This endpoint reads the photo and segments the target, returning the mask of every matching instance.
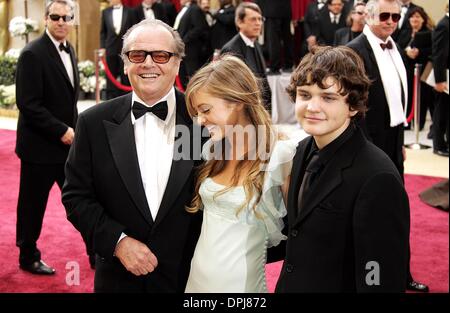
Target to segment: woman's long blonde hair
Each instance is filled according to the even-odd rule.
[[[196,93],[201,89],[214,97],[222,99],[228,102],[242,104],[244,108],[242,111],[256,130],[256,151],[271,152],[273,144],[275,138],[270,116],[263,106],[260,86],[257,79],[245,63],[237,57],[230,55],[224,55],[201,69],[191,78],[186,91],[186,103],[189,114],[194,117],[198,114],[195,105]],[[252,207],[254,211],[261,196],[265,171],[261,170],[266,162],[256,152],[256,160],[249,160],[245,157],[239,161],[232,179],[232,184],[219,192],[214,196],[223,194],[232,188],[238,186],[242,169],[247,169],[243,184],[246,196],[246,200],[238,210],[236,214],[249,205],[255,195],[258,195]],[[222,172],[226,164],[225,149],[222,149],[222,157],[207,161],[197,169],[195,195],[187,211],[193,213],[197,212],[203,205],[199,193],[200,185],[206,178],[215,176]],[[220,144],[225,145],[225,137]],[[265,131],[258,131],[261,127]]]

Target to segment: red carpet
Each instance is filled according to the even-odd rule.
[[[15,245],[15,234],[16,210],[19,181],[19,161],[14,153],[15,137],[15,131],[0,130],[0,221],[0,258],[3,262],[0,271],[0,292],[91,292],[93,288],[93,281],[94,271],[89,268],[88,260],[81,236],[66,219],[64,209],[60,201],[60,192],[56,184],[51,193],[44,221],[43,229],[38,245],[42,253],[42,258],[49,264],[56,268],[56,275],[51,277],[37,276],[18,270],[18,249]],[[428,284],[432,292],[449,292],[449,214],[428,206],[419,200],[418,193],[440,181],[440,178],[410,175],[406,175],[406,184],[411,204],[411,220],[412,272],[415,279]],[[273,291],[281,266],[281,261],[267,266],[267,273],[269,290]],[[79,264],[79,285],[72,285],[75,271],[73,264]]]

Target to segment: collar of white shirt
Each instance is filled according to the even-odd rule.
[[[49,29],[46,29],[46,33],[49,37],[55,46],[58,52],[60,52],[59,47],[61,42],[56,40],[51,34],[48,30]],[[62,43],[66,46],[67,46],[67,42],[65,39]]]
[[[176,107],[176,103],[175,90],[173,86],[168,93],[163,97],[160,100],[156,101],[153,105],[154,105],[162,101],[167,101],[168,109],[168,114],[165,120],[165,121],[160,120],[162,124],[163,122],[166,127],[170,122],[171,120]],[[133,105],[134,101],[140,102],[144,105],[151,107],[151,106],[146,103],[133,91],[132,96],[131,106]],[[135,124],[136,120],[133,114],[131,114],[131,120],[133,125]]]
[[[340,23],[339,22],[341,15],[342,14],[339,14],[335,15],[334,13],[330,12],[329,13],[331,22],[333,23],[335,20],[336,17],[336,23]]]
[[[239,32],[240,35],[246,45],[251,47],[254,48],[255,46],[254,41],[253,41],[242,33],[243,32]]]

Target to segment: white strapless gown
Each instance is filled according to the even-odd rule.
[[[243,186],[235,187],[223,194],[215,195],[225,187],[208,178],[201,184],[200,193],[203,204],[203,222],[200,236],[191,263],[191,269],[186,288],[186,293],[262,293],[267,292],[265,269],[267,248],[279,244],[285,237],[281,232],[283,226],[282,217],[286,215],[286,211],[283,201],[280,187],[290,172],[297,141],[281,141],[276,143],[269,164],[266,169],[262,197],[256,208],[262,218],[257,218],[251,208],[252,204],[242,210],[236,215],[237,210],[246,200]]]

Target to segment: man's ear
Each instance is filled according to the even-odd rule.
[[[357,113],[358,114],[359,111],[357,110],[355,110],[351,108],[350,109],[349,113],[350,117],[354,117]]]

